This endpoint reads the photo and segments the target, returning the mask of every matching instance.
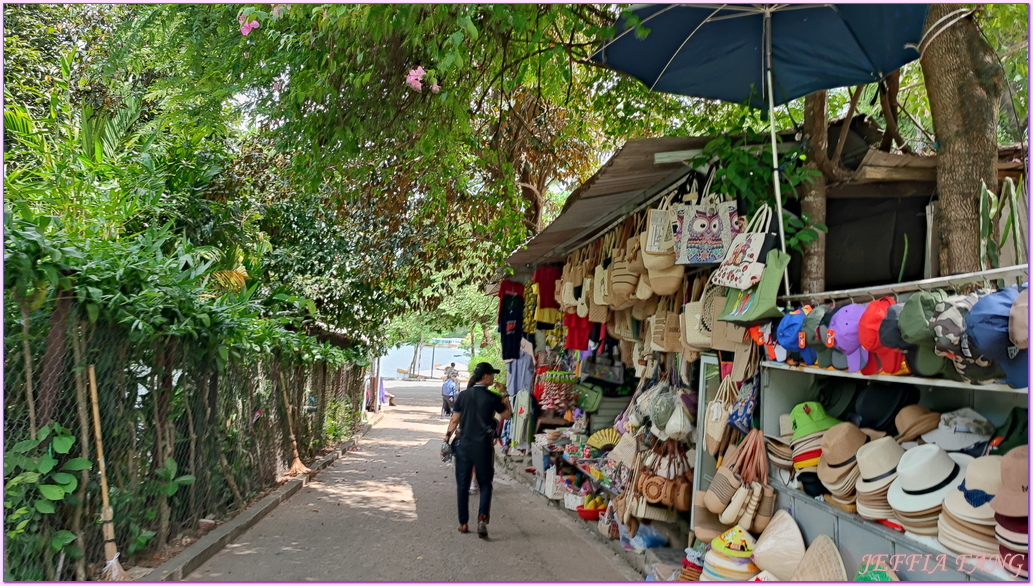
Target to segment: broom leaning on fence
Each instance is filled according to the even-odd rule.
[[[286,386],[282,370],[279,374],[285,409],[293,456],[293,460],[292,465],[288,471],[289,475],[294,476],[301,474],[311,474],[313,471],[306,467],[300,459],[291,416],[292,412],[292,408],[286,390]]]
[[[106,474],[106,467],[103,452],[101,429],[98,404],[98,397],[96,376],[94,367],[91,363],[88,367],[88,374],[91,397],[93,421],[101,486],[102,506],[101,518],[102,522],[102,533],[104,540],[105,565],[99,578],[103,581],[132,581],[118,561],[119,553],[114,541],[113,510],[109,502],[109,495]]]

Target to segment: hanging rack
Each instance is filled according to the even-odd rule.
[[[779,297],[780,300],[788,302],[809,300],[813,301],[870,297],[874,299],[887,295],[939,288],[939,287],[954,288],[973,283],[993,281],[999,279],[1023,278],[1028,281],[1029,269],[1027,265],[1013,265],[989,270],[889,285],[813,293],[797,294]]]

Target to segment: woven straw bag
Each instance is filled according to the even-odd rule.
[[[673,298],[669,298],[668,303],[669,308],[664,325],[663,344],[667,352],[678,352],[682,351],[680,322],[681,320],[681,314],[677,311],[682,307],[674,301]]]
[[[685,265],[674,265],[664,269],[649,269],[648,272],[650,280],[650,284],[655,294],[661,296],[673,294],[680,290],[685,273]]]
[[[719,290],[708,281],[703,290],[699,300],[686,304],[683,309],[685,315],[683,332],[685,343],[700,350],[712,349],[713,327],[717,317],[714,311],[719,311],[714,301],[719,297]]]

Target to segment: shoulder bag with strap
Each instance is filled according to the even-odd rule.
[[[759,282],[763,273],[768,251],[776,249],[778,242],[778,233],[771,230],[772,212],[771,207],[764,203],[758,210],[745,230],[734,238],[721,264],[712,277],[714,284],[741,290],[747,289]]]

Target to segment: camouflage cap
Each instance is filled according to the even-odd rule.
[[[965,318],[984,292],[964,295],[955,295],[937,303],[929,325],[934,335],[934,346],[936,355],[951,359],[957,372],[966,381],[979,382],[1001,377],[1003,374],[997,365],[970,346],[967,335]]]
[[[911,344],[932,346],[934,335],[929,326],[937,304],[945,300],[948,296],[944,290],[934,290],[932,291],[920,291],[912,294],[906,301],[898,316],[898,325],[901,336],[905,341]]]

